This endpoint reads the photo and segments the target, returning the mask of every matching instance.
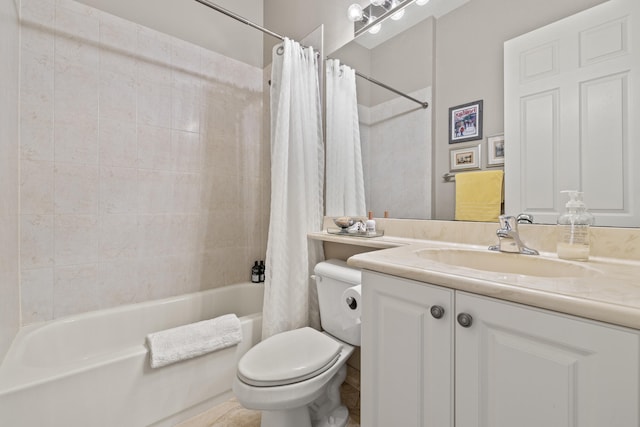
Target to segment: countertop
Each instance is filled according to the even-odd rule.
[[[458,249],[488,251],[486,246],[423,240],[388,237],[369,238],[335,236],[322,231],[308,235],[313,239],[382,249],[352,256],[348,260],[348,265],[378,272],[477,294],[622,326],[640,329],[640,262],[599,257],[592,257],[585,262],[557,260],[563,263],[576,264],[591,271],[583,277],[545,277],[500,273],[455,266],[421,258],[417,252],[426,249]],[[538,257],[558,260],[556,253],[541,253]],[[508,257],[524,257],[533,255],[499,254]]]

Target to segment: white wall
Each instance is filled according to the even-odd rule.
[[[264,26],[270,30],[298,41],[324,23],[324,49],[326,54],[330,54],[353,39],[353,23],[348,20],[346,12],[348,7],[355,0],[298,0],[294,1],[288,0],[264,0]],[[264,36],[264,64],[271,64],[272,47],[280,41],[270,36]]]
[[[0,229],[0,361],[2,360],[9,345],[19,327],[20,308],[19,303],[18,262],[18,136],[18,90],[19,68],[19,32],[17,4],[15,0],[0,0],[0,72]]]
[[[252,29],[239,22],[193,0],[177,1],[173,0],[78,0],[82,3],[158,31],[198,45],[204,48],[258,67],[262,67],[262,33]],[[263,17],[263,0],[213,0],[215,4],[241,16],[261,26]]]

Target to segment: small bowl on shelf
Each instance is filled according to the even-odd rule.
[[[350,227],[355,223],[355,219],[351,217],[344,216],[342,217],[334,218],[333,220],[335,225],[342,229],[346,229]]]

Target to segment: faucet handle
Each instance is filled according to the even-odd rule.
[[[516,217],[508,215],[500,215],[499,218],[500,228],[507,231],[510,230],[517,230],[517,222]]]
[[[533,224],[534,219],[533,215],[525,213],[520,213],[517,217],[517,223],[522,224],[520,223]]]

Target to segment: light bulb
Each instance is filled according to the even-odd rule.
[[[405,13],[405,9],[402,9],[391,16],[391,19],[394,20],[399,20],[403,17]]]
[[[370,3],[373,5],[378,6],[382,6],[387,1],[385,0],[370,0]]]
[[[363,12],[362,8],[359,4],[353,3],[355,4],[350,5],[348,9],[348,17],[350,21],[354,22],[362,20],[363,16]]]
[[[381,29],[381,23],[378,23],[371,27],[368,31],[371,34],[377,34]]]
[[[417,5],[421,6],[426,4],[431,0],[416,0],[415,3]]]

